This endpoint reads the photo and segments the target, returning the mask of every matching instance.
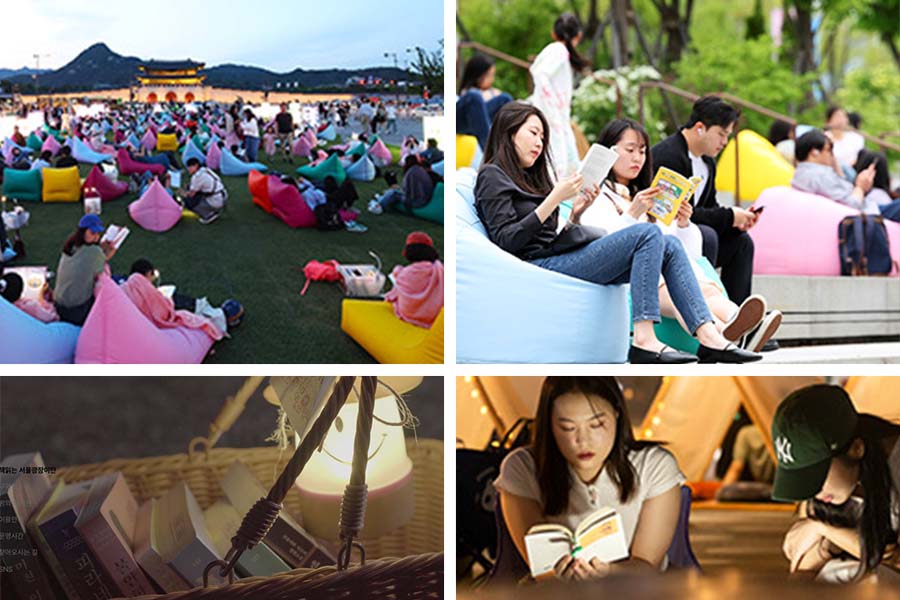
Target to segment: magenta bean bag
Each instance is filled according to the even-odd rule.
[[[164,174],[167,168],[164,165],[156,163],[142,163],[131,158],[125,149],[118,149],[117,157],[119,173],[123,175],[138,174],[148,171],[155,175],[160,176]]]
[[[213,340],[202,330],[181,327],[161,329],[144,316],[119,287],[105,274],[98,281],[95,287],[95,302],[81,330],[75,352],[75,364],[150,364],[201,363],[213,344]]]
[[[379,138],[369,149],[369,154],[372,158],[374,164],[378,167],[385,167],[391,164],[392,160],[392,156],[390,151]]]
[[[763,190],[754,206],[766,207],[757,224],[748,231],[754,242],[754,274],[773,275],[840,276],[838,229],[840,221],[847,216],[858,215],[858,211],[821,196],[803,192],[787,187],[779,186]],[[884,220],[891,246],[891,253],[894,260],[900,262],[900,223]]]
[[[316,218],[299,191],[294,185],[284,183],[274,176],[268,176],[269,200],[272,207],[272,213],[293,228],[307,228],[316,226]]]
[[[147,152],[153,152],[156,148],[157,143],[157,139],[152,128],[148,128],[147,130],[141,139],[141,145],[145,148]]]
[[[220,169],[222,154],[221,150],[216,142],[211,142],[207,150],[206,157],[206,165],[208,168],[217,170]]]
[[[92,187],[96,189],[102,201],[104,202],[116,199],[128,192],[128,183],[124,181],[114,181],[101,172],[99,167],[95,165],[90,172],[83,185],[82,190]]]
[[[54,136],[48,135],[44,141],[41,148],[41,154],[45,151],[49,150],[54,157],[57,154],[61,146]]]
[[[180,220],[182,213],[182,207],[175,201],[158,180],[154,180],[141,197],[127,206],[131,217],[138,225],[147,230],[157,232],[163,232],[169,230]]]
[[[292,149],[293,155],[307,158],[311,155],[313,146],[310,143],[307,137],[301,135],[294,143]]]

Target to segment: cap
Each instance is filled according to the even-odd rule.
[[[774,416],[771,431],[777,462],[772,495],[773,499],[784,501],[799,501],[814,497],[821,489],[827,477],[832,458],[845,451],[855,434],[858,415],[848,394],[841,387],[823,384],[819,384],[800,389],[790,394],[779,406]]]
[[[79,221],[78,227],[81,228],[87,229],[95,233],[102,233],[104,230],[104,226],[99,216],[95,214],[86,214]]]
[[[419,231],[414,231],[407,236],[406,240],[405,245],[418,244],[422,244],[434,247],[433,241],[431,237],[427,234],[423,232]]]

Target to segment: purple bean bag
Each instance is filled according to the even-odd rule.
[[[216,170],[220,169],[221,163],[222,152],[217,143],[211,141],[206,153],[206,166]]]
[[[45,151],[49,150],[54,157],[57,154],[61,146],[54,136],[48,135],[44,141],[41,147],[41,154]]]
[[[172,228],[180,220],[182,213],[182,207],[175,201],[158,180],[155,179],[139,199],[129,204],[128,209],[131,218],[144,229],[156,232],[163,232]]]
[[[152,128],[148,128],[147,130],[141,139],[140,143],[147,152],[153,152],[156,148],[157,143],[157,139]]]

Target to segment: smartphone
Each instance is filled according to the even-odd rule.
[[[761,207],[753,206],[748,209],[755,214],[759,215],[764,211],[765,207],[766,206],[759,206]]]

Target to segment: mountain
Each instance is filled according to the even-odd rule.
[[[0,80],[7,79],[18,76],[27,76],[29,77],[34,74],[40,75],[51,71],[47,69],[33,69],[26,67],[18,69],[10,69],[0,68]]]
[[[349,77],[373,77],[390,80],[406,80],[410,76],[403,70],[391,67],[378,67],[348,70],[343,69],[307,70],[299,68],[287,73],[276,73],[262,68],[235,64],[224,64],[204,69],[200,72],[207,76],[206,83],[218,87],[238,87],[249,89],[276,88],[276,83],[284,84],[298,82],[301,88],[342,87]],[[139,65],[143,62],[140,58],[122,56],[112,51],[102,42],[89,47],[60,69],[43,73],[38,81],[41,90],[94,90],[129,86],[135,83]],[[31,74],[20,74],[8,78],[13,83],[26,84],[31,83]]]

